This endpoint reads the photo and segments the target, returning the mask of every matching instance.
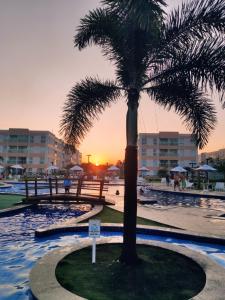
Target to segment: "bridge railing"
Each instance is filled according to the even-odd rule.
[[[77,179],[79,180],[72,180],[72,182],[71,189],[75,189],[76,191],[75,193],[76,197],[83,195],[97,196],[100,200],[103,196],[103,192],[108,190],[107,189],[107,183],[109,182],[102,179],[100,180],[89,180],[82,178]],[[59,194],[59,188],[64,188],[63,182],[64,181],[57,178],[49,178],[46,182],[47,187],[48,185],[49,191],[49,195],[53,197],[53,190],[55,190],[55,194]],[[28,199],[30,195],[29,194],[29,183],[33,183],[34,185],[34,196],[41,196],[37,194],[40,187],[39,181],[36,179],[25,179],[25,184],[26,198]],[[87,193],[89,190],[98,192],[93,195]],[[86,193],[81,193],[85,191]]]

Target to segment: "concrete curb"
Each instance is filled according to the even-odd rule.
[[[91,245],[91,241],[83,241],[76,245],[60,248],[49,253],[39,260],[35,266],[31,271],[30,276],[30,286],[32,293],[37,300],[62,300],[78,300],[85,299],[66,290],[59,284],[55,276],[55,269],[60,260],[70,253]],[[192,250],[183,247],[160,242],[155,242],[143,240],[139,240],[137,244],[144,244],[159,247],[177,252],[190,258],[200,265],[206,273],[206,284],[202,291],[197,295],[190,299],[195,300],[210,300],[215,299],[220,300],[224,300],[225,288],[224,284],[225,280],[225,269],[220,266],[205,256]],[[112,238],[102,239],[98,240],[98,244],[111,243],[122,243],[122,238],[114,237]]]

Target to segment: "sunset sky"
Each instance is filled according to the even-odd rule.
[[[0,53],[0,129],[17,128],[28,128],[32,130],[49,130],[59,137],[59,126],[64,102],[69,91],[74,84],[87,76],[98,76],[103,79],[114,79],[114,70],[112,65],[103,58],[100,49],[95,46],[79,52],[73,45],[73,37],[81,17],[90,10],[98,6],[99,1],[93,0],[0,0],[0,38],[1,42]],[[95,163],[109,162],[114,163],[119,159],[123,161],[125,145],[125,124],[126,104],[123,98],[100,115],[98,120],[94,121],[94,125],[79,148],[83,155],[83,160],[87,161],[86,154],[92,154],[91,161]],[[139,113],[139,132],[177,131],[187,132],[181,120],[172,112],[168,113],[152,102],[148,97],[144,97],[141,102]],[[225,130],[225,112],[221,107],[219,101],[215,99],[218,113],[218,124],[211,136],[208,144],[204,151],[211,151],[221,148],[225,148],[224,134]],[[170,8],[182,2],[178,0],[168,1]]]

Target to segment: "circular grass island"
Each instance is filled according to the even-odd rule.
[[[185,300],[190,299],[196,295],[204,288],[206,280],[206,275],[202,268],[194,261],[190,258],[181,254],[161,247],[139,244],[137,246],[138,257],[141,258],[141,263],[135,266],[126,266],[118,261],[121,251],[122,244],[113,243],[115,244],[103,244],[97,245],[97,260],[96,264],[91,264],[91,248],[90,246],[71,253],[63,258],[57,265],[55,272],[56,277],[61,286],[67,290],[75,294],[90,300],[128,300],[152,299],[157,300]]]

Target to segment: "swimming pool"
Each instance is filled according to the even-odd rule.
[[[85,239],[89,239],[86,232],[76,233],[68,233],[56,234],[52,236],[43,238],[36,238],[33,233],[37,227],[46,226],[61,220],[65,220],[65,217],[73,217],[81,212],[70,211],[70,208],[64,210],[46,209],[27,209],[22,212],[12,216],[0,218],[0,228],[2,228],[0,235],[0,290],[1,300],[22,300],[33,299],[30,292],[28,279],[29,273],[36,261],[48,252],[58,247],[76,243],[80,243]],[[200,252],[210,257],[225,268],[225,246],[196,242],[163,236],[154,236],[143,234],[138,234],[137,238],[166,242],[187,247]],[[102,237],[121,236],[121,232],[102,232]]]
[[[151,190],[151,188],[145,196],[142,196],[142,199],[152,202],[152,204],[142,204],[147,206],[156,207],[163,207],[167,206],[171,207],[174,206],[193,207],[220,210],[221,212],[225,212],[225,199],[216,198],[210,197],[206,195],[204,197],[197,195],[193,195],[176,193],[158,190]],[[124,194],[124,186],[110,186],[107,194],[114,200],[117,201],[118,198],[122,199]],[[117,189],[119,192],[119,196],[116,196]]]
[[[37,227],[47,226],[57,222],[66,221],[64,220],[78,216],[84,213],[82,211],[74,210],[68,207],[62,206],[64,207],[52,208],[30,208],[9,217],[0,217],[0,226],[1,230],[0,235],[0,299],[8,300],[9,299],[32,299],[28,286],[28,273],[36,260],[48,251],[55,247],[57,243],[57,238],[54,245],[46,239],[45,241],[39,240],[34,237],[34,232]]]

